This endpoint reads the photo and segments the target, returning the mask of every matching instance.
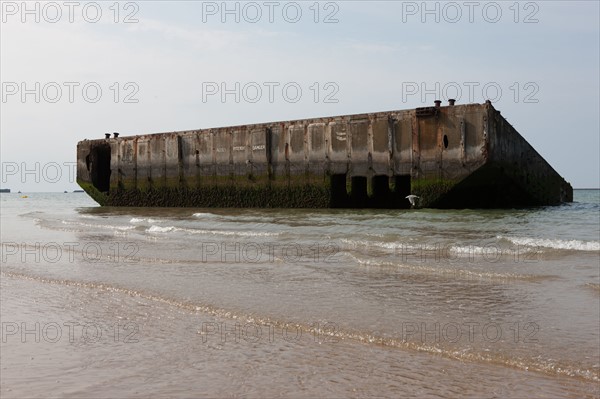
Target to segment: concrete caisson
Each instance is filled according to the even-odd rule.
[[[237,126],[81,141],[77,146],[77,180],[81,187],[101,205],[120,206],[258,207],[309,208],[343,207],[408,208],[407,194],[419,195],[418,206],[440,208],[494,208],[551,205],[572,201],[572,188],[494,108],[491,103],[456,105],[451,101],[449,106],[437,105],[414,109]]]

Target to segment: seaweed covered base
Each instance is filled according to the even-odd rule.
[[[278,188],[258,188],[226,186],[222,187],[192,188],[173,188],[151,189],[147,191],[131,190],[117,190],[106,197],[106,203],[101,203],[97,200],[101,205],[116,206],[157,207],[226,207],[247,208],[251,207],[268,208],[329,208],[331,195],[329,188],[307,185],[306,186]]]

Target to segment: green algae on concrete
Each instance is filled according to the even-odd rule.
[[[411,182],[411,194],[419,196],[419,207],[431,207],[438,201],[456,185],[456,182],[452,180],[436,179],[419,179]]]
[[[77,179],[77,182],[82,189],[99,204],[103,206],[108,205],[109,199],[107,194],[101,192],[94,187],[92,183],[87,182]]]
[[[143,192],[138,190],[121,190],[112,192],[104,204],[112,206],[170,207],[231,207],[246,208],[253,207],[276,208],[326,208],[330,206],[330,192],[327,187],[310,185],[305,186],[256,188],[231,186],[219,186],[200,188],[171,188],[151,189]]]

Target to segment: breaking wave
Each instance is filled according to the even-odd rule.
[[[552,249],[562,250],[585,251],[600,251],[600,241],[565,240],[559,239],[538,238],[522,237],[512,237],[498,236],[497,238],[506,240],[516,245],[531,247],[540,247]]]
[[[229,236],[254,237],[265,237],[278,236],[280,233],[267,232],[245,231],[212,230],[198,229],[182,228],[174,226],[161,226],[153,225],[147,229],[146,228],[146,232],[153,233],[158,233],[181,232],[192,234],[210,235]]]

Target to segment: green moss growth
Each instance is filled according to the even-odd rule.
[[[251,207],[272,208],[325,208],[330,206],[330,192],[329,187],[309,185],[303,186],[277,187],[219,186],[200,188],[171,188],[151,189],[144,192],[137,190],[118,190],[110,193],[106,205],[119,206],[160,207],[228,207],[247,208]]]
[[[436,179],[420,179],[411,181],[411,193],[420,197],[419,207],[429,207],[434,205],[437,200],[449,191],[455,186],[456,182],[452,180]]]
[[[91,183],[83,181],[84,180],[77,179],[78,185],[99,204],[103,206],[108,204],[109,200],[108,196],[104,193],[101,192],[94,187]]]

